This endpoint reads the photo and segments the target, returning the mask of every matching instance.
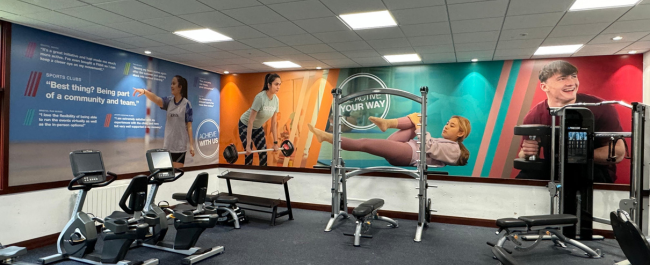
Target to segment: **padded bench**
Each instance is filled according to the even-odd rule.
[[[352,215],[356,217],[358,219],[370,214],[374,211],[380,209],[384,204],[384,200],[375,198],[376,199],[371,199],[362,203],[353,210]]]
[[[549,215],[527,216],[522,216],[518,218],[504,218],[496,220],[496,225],[500,228],[504,229],[509,228],[522,228],[545,227],[558,227],[571,226],[577,223],[577,218],[575,215],[565,214],[557,214],[555,215]]]
[[[24,255],[27,253],[27,249],[25,247],[9,246],[11,247],[1,248],[0,251],[0,260],[4,260],[16,258],[16,257]]]
[[[253,211],[271,213],[271,225],[274,226],[276,219],[288,215],[290,220],[293,220],[293,216],[290,199],[288,185],[288,181],[294,177],[285,176],[257,174],[238,172],[231,172],[229,171],[218,177],[226,180],[228,189],[228,193],[221,193],[217,196],[230,196],[237,197],[239,206],[240,208]],[[286,205],[287,210],[279,212],[277,208],[281,205],[282,200],[247,195],[235,194],[232,193],[231,180],[245,181],[252,182],[272,184],[283,185],[284,189]],[[263,208],[271,208],[271,210],[263,210],[258,208],[242,207],[241,204]]]
[[[379,220],[387,222],[394,228],[398,227],[398,223],[394,220],[389,218],[377,215],[377,211],[384,205],[384,200],[377,198],[373,198],[362,203],[353,209],[352,214],[356,219],[356,223],[355,232],[352,234],[348,233],[344,233],[345,235],[354,236],[354,246],[359,248],[360,244],[360,237],[372,238],[372,235],[362,235],[362,230],[367,231],[371,228],[373,220]]]

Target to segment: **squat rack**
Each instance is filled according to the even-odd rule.
[[[347,204],[348,203],[346,183],[348,178],[365,173],[376,172],[399,173],[410,176],[419,181],[418,194],[419,203],[418,218],[418,224],[414,240],[420,243],[424,226],[428,225],[430,213],[430,204],[427,206],[427,188],[436,186],[428,186],[427,181],[426,144],[424,137],[426,135],[427,119],[426,113],[427,101],[428,87],[424,86],[420,88],[421,96],[417,96],[411,93],[401,90],[392,88],[370,89],[350,94],[343,97],[341,88],[336,88],[331,91],[333,98],[333,140],[331,174],[332,174],[332,207],[330,219],[325,229],[326,232],[331,231],[334,224],[338,217],[341,216],[348,219]],[[417,151],[419,158],[416,162],[417,170],[410,170],[398,167],[379,167],[357,168],[345,167],[345,163],[341,157],[341,122],[340,105],[356,98],[374,94],[380,94],[400,96],[409,99],[421,104],[420,122],[420,131],[416,132],[417,142],[421,148]]]

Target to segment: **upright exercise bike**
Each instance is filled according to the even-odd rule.
[[[70,159],[73,173],[75,177],[71,180],[68,186],[68,190],[80,190],[75,205],[71,218],[58,237],[57,244],[58,253],[38,260],[42,264],[48,264],[64,260],[72,260],[94,265],[103,264],[132,265],[158,265],[158,259],[150,259],[145,261],[134,262],[123,259],[134,240],[142,240],[149,236],[149,225],[145,223],[137,223],[130,225],[127,219],[108,218],[104,220],[95,217],[91,218],[88,214],[82,211],[86,196],[92,188],[107,186],[117,179],[117,174],[105,171],[101,153],[94,150],[81,150],[70,153]],[[144,206],[143,202],[147,191],[147,176],[137,176],[132,180],[120,202],[121,208],[126,212],[140,212]],[[96,221],[104,224],[104,232],[103,247],[100,251],[95,248],[98,237],[95,223]],[[126,205],[126,198],[130,198],[129,206]],[[155,221],[149,218],[150,222]]]

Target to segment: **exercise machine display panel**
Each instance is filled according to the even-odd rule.
[[[588,158],[588,150],[589,146],[588,141],[588,132],[587,128],[571,127],[567,129],[568,138],[567,151],[567,163],[586,163]]]
[[[158,150],[150,150],[147,154],[148,161],[149,167],[151,172],[158,170],[161,170],[156,174],[156,178],[161,179],[168,179],[174,177],[174,172],[170,153],[167,150],[162,149]]]
[[[74,152],[70,155],[72,170],[74,175],[85,174],[83,178],[79,180],[79,184],[90,184],[104,182],[106,179],[102,157],[100,152],[96,151],[83,151],[81,152]]]

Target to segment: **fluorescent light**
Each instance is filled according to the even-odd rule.
[[[479,60],[476,58],[470,60],[473,62],[477,62]]]
[[[627,52],[630,54],[635,54],[638,52],[634,50]]]
[[[345,14],[340,15],[339,18],[347,25],[354,30],[374,28],[378,28],[387,27],[398,26],[394,19],[386,9],[385,11],[367,12],[363,13]]]
[[[628,6],[632,6],[638,3],[641,0],[576,0],[569,10],[570,11],[576,11],[589,10],[600,9],[620,7]]]
[[[151,54],[152,52],[147,50],[143,52],[146,54]]]
[[[273,62],[264,62],[262,63],[266,65],[275,68],[297,68],[301,67],[301,66],[290,61],[275,61]]]
[[[387,62],[391,63],[408,62],[421,61],[421,59],[418,54],[403,54],[399,55],[387,55],[383,56]]]
[[[229,74],[229,71],[224,71],[224,74]]]
[[[547,46],[543,46],[538,48],[534,55],[544,55],[563,54],[571,54],[575,52],[580,49],[583,45],[581,44],[577,44],[575,45],[569,45]]]
[[[219,33],[206,28],[206,29],[180,31],[172,32],[175,34],[195,41],[203,43],[216,42],[225,41],[229,41],[233,39],[231,38]]]
[[[621,40],[624,38],[621,36],[616,36],[611,39],[615,41]]]
[[[320,67],[316,67],[316,69],[321,70],[319,69],[323,69]]]

